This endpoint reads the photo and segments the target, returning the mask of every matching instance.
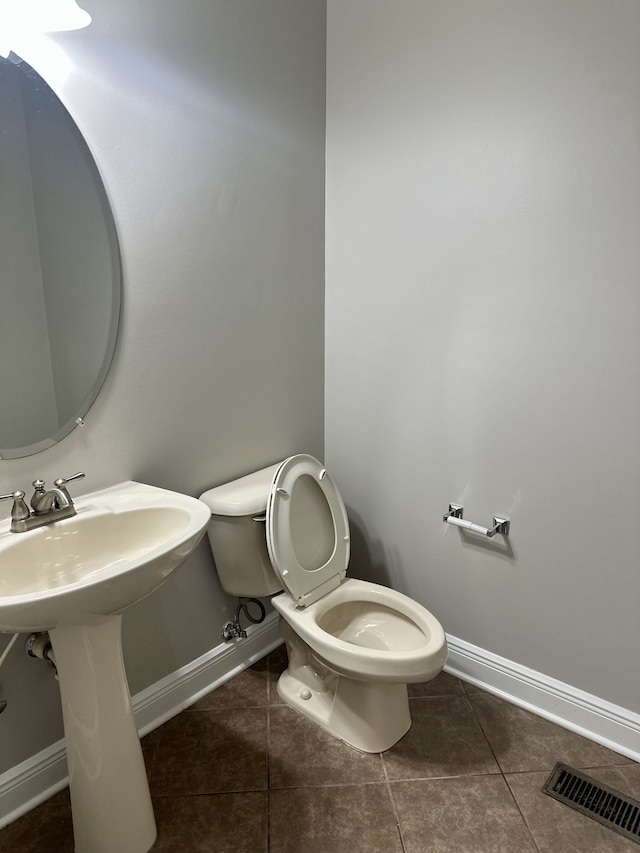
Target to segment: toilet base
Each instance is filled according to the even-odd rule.
[[[312,667],[308,664],[297,673],[289,668],[282,673],[277,684],[278,693],[285,702],[320,726],[333,736],[362,751],[370,753],[382,752],[392,747],[410,729],[411,723],[406,684],[383,683],[358,681],[331,673],[319,674],[323,665]]]

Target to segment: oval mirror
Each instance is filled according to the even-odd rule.
[[[65,107],[44,80],[25,62],[12,53],[8,59],[0,58],[0,254],[2,261],[0,299],[0,458],[9,459],[31,455],[57,443],[82,421],[105,380],[115,347],[121,299],[121,267],[116,231],[105,190],[96,165],[84,139]]]

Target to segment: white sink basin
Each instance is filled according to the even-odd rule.
[[[76,853],[147,853],[156,841],[156,827],[143,757],[130,700],[121,645],[121,612],[155,590],[188,557],[202,537],[210,518],[210,510],[195,498],[130,481],[76,499],[76,516],[22,533],[10,533],[8,520],[0,523],[0,632],[48,631],[53,648],[61,692]]]
[[[76,502],[77,515],[25,533],[8,532],[8,520],[2,523],[0,537],[0,632],[19,632],[47,630],[67,624],[84,624],[89,616],[118,613],[155,590],[188,556],[201,539],[211,514],[200,501],[181,494],[133,482],[128,482],[81,497]]]

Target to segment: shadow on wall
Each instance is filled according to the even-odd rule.
[[[381,541],[371,536],[362,519],[351,507],[347,507],[350,528],[351,542],[351,552],[349,565],[347,573],[350,577],[375,583],[401,591],[402,587],[402,578],[404,574],[398,549],[385,549]]]

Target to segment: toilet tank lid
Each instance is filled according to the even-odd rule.
[[[265,512],[269,493],[276,472],[281,466],[280,462],[230,482],[215,487],[203,493],[200,498],[211,510],[212,514],[226,516],[242,516]]]

